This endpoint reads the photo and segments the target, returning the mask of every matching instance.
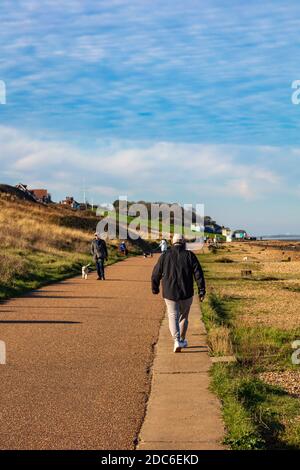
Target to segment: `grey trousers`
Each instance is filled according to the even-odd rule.
[[[185,300],[176,301],[178,302],[167,299],[164,299],[166,304],[167,308],[169,323],[169,328],[172,336],[174,340],[183,340],[185,339],[188,326],[188,318],[191,306],[193,301],[193,297]]]

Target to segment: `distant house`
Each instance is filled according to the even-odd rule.
[[[31,194],[28,189],[27,185],[20,183],[15,186],[15,187],[23,192],[28,194],[29,195]]]
[[[223,235],[226,239],[226,242],[231,242],[232,240],[232,236],[233,234],[231,229],[227,227],[222,227],[222,237]]]
[[[222,235],[226,237],[227,235],[231,235],[232,233],[231,229],[227,227],[222,227]]]
[[[21,191],[28,196],[30,196],[34,201],[47,204],[51,202],[51,196],[46,189],[28,189],[28,186],[24,184],[20,183],[16,185],[16,188]]]
[[[194,223],[192,224],[191,225],[191,231],[194,232],[201,232],[202,228],[202,226],[200,224]]]
[[[67,196],[64,200],[60,202],[60,204],[68,206],[72,208],[73,209],[79,210],[81,205],[72,197],[71,196]]]
[[[46,203],[47,204],[51,202],[51,195],[48,193],[47,189],[30,189],[29,191],[35,198],[38,202]]]
[[[246,239],[248,237],[247,232],[244,230],[235,230],[233,233],[233,238],[236,239],[241,239],[239,240]]]

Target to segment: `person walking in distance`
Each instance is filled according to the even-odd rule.
[[[98,275],[97,281],[98,280],[105,280],[104,261],[105,260],[107,261],[108,257],[108,253],[106,243],[103,239],[101,239],[98,233],[95,233],[95,237],[91,245],[91,253],[95,262]]]
[[[196,256],[193,252],[186,250],[186,244],[182,235],[175,234],[173,238],[173,246],[161,255],[153,270],[152,277],[152,290],[153,294],[159,294],[160,290],[160,281],[162,281],[162,294],[167,307],[169,322],[169,328],[174,341],[174,352],[180,352],[182,348],[186,348],[188,345],[186,337],[188,326],[188,318],[193,299],[194,291],[194,279],[196,282],[200,301],[203,302],[205,295],[205,280],[201,266]]]
[[[161,240],[161,241],[159,245],[160,248],[162,253],[165,253],[163,252],[167,251],[168,247],[167,241],[165,239]]]
[[[125,241],[122,241],[120,245],[119,246],[119,250],[122,256],[127,256],[128,254],[127,246],[126,245]]]

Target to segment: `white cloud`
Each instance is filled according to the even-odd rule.
[[[254,154],[264,155],[262,148],[225,145],[207,145],[164,142],[152,143],[114,141],[106,145],[98,145],[88,150],[59,140],[29,135],[19,130],[1,126],[0,130],[1,152],[0,161],[3,173],[11,182],[20,180],[29,184],[40,181],[46,184],[50,192],[57,194],[57,199],[62,197],[73,188],[77,191],[82,187],[84,178],[91,194],[97,197],[116,197],[125,191],[130,196],[136,198],[151,197],[156,200],[164,199],[181,200],[192,197],[191,188],[199,187],[199,197],[210,197],[206,194],[201,194],[201,188],[209,186],[212,193],[222,194],[226,197],[237,194],[245,200],[258,199],[273,191],[277,191],[280,184],[284,183],[284,179],[273,170],[269,161],[263,166],[255,161]],[[245,153],[252,154],[253,158],[247,163],[240,164],[240,156]]]

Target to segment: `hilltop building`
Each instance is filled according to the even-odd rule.
[[[236,239],[242,240],[248,238],[247,232],[244,230],[235,230],[233,233],[233,238]]]
[[[66,196],[66,197],[62,202],[61,200],[60,204],[69,206],[70,207],[73,209],[79,210],[81,207],[80,203],[77,202],[74,198],[75,197],[70,196]]]
[[[47,204],[52,202],[50,193],[48,193],[47,189],[28,189],[28,186],[24,184],[20,183],[15,186],[15,187],[20,190],[25,194],[32,197],[36,202]]]
[[[47,189],[31,189],[30,192],[35,198],[38,202],[46,203],[47,204],[51,202],[51,196],[48,192]]]
[[[232,235],[233,233],[231,229],[227,227],[222,227],[222,237],[223,235],[226,239],[226,242],[231,242],[232,240]]]

